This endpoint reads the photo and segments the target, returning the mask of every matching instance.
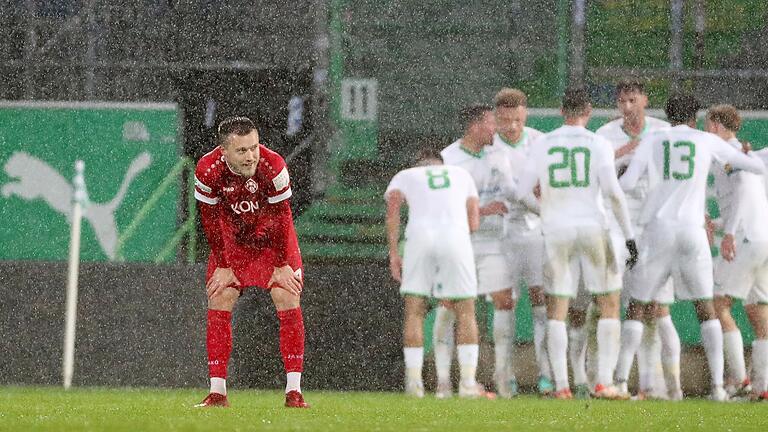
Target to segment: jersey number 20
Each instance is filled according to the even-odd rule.
[[[448,175],[448,170],[432,171],[434,170],[427,170],[426,172],[428,179],[428,185],[430,189],[442,189],[450,187],[450,179]]]
[[[581,187],[588,187],[590,183],[590,164],[591,154],[589,149],[585,147],[575,147],[571,149],[564,147],[554,147],[548,150],[549,155],[561,154],[561,158],[560,162],[550,164],[548,168],[549,172],[549,183],[552,188]],[[558,172],[563,173],[558,176]]]

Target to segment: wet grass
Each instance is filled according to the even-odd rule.
[[[313,406],[308,411],[282,408],[282,393],[248,390],[232,391],[229,396],[232,407],[228,409],[196,409],[191,407],[205,396],[203,390],[126,389],[89,388],[66,391],[56,388],[24,387],[0,387],[0,431],[217,431],[276,430],[313,431],[402,431],[559,430],[711,430],[726,431],[765,430],[768,419],[768,403],[732,403],[722,404],[693,399],[677,403],[661,402],[556,401],[525,397],[509,400],[437,400],[430,396],[422,400],[409,399],[400,394],[379,393],[307,392],[306,397]]]

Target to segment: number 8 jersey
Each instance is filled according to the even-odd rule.
[[[610,195],[623,195],[619,188],[615,173],[614,157],[612,145],[608,141],[583,127],[565,125],[550,133],[544,135],[531,144],[530,162],[519,182],[517,196],[523,196],[539,181],[541,189],[541,208],[542,228],[545,234],[565,228],[590,226],[602,228],[607,228],[605,212],[601,195],[604,190]],[[625,232],[626,237],[631,239],[631,232]],[[628,221],[621,225],[628,228]],[[621,210],[626,212],[626,206]]]
[[[754,156],[748,156],[734,148],[716,135],[691,128],[686,125],[679,125],[665,130],[657,131],[646,136],[638,146],[635,156],[619,182],[626,189],[631,189],[636,185],[639,178],[647,171],[649,180],[649,193],[639,219],[639,225],[646,225],[655,219],[671,224],[702,227],[704,223],[706,185],[711,163],[713,158],[724,164],[731,164],[733,168],[742,169],[759,174],[763,173],[764,167],[762,162]]]

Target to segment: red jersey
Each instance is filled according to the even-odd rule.
[[[289,176],[285,162],[279,154],[260,144],[260,158],[254,176],[246,178],[232,171],[225,160],[218,146],[199,160],[195,171],[195,194],[201,213],[203,227],[211,247],[211,255],[209,261],[209,278],[216,267],[231,267],[243,286],[259,286],[265,288],[274,268],[289,264],[295,271],[301,268],[300,252],[288,200],[292,194]]]

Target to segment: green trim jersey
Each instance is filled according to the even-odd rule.
[[[626,133],[623,127],[624,119],[620,118],[609,122],[597,129],[596,134],[608,140],[612,145],[615,151],[627,144],[631,139],[636,138]],[[648,192],[648,178],[642,178],[634,189],[625,193],[631,219],[634,226],[637,227],[640,213]],[[668,122],[651,117],[646,116],[644,120],[645,126],[642,132],[636,137],[641,139],[650,133],[659,130],[667,129],[671,126]],[[619,171],[625,170],[634,155],[634,151],[615,160],[615,165]],[[618,224],[612,215],[608,215],[610,225],[614,231],[618,228]]]
[[[622,187],[626,190],[634,188],[641,177],[647,173],[649,180],[649,193],[641,212],[639,223],[644,226],[656,220],[667,224],[704,227],[706,183],[712,160],[716,160],[722,164],[730,164],[732,168],[741,169],[758,174],[763,174],[765,169],[763,162],[757,156],[744,154],[714,134],[694,129],[686,125],[679,125],[671,128],[650,133],[641,142],[636,150],[636,154],[620,181]]]
[[[467,200],[472,197],[477,197],[478,193],[473,180],[467,171],[459,167],[443,165],[435,165],[409,168],[399,172],[392,179],[385,192],[385,198],[392,190],[398,190],[404,195],[409,208],[406,232],[406,238],[410,238],[422,231],[430,231],[457,232],[469,235],[469,230],[467,210]]]
[[[530,160],[518,184],[517,197],[529,193],[538,182],[541,188],[541,211],[542,227],[545,235],[563,229],[578,227],[590,227],[607,228],[601,193],[605,192],[617,204],[625,236],[632,238],[633,234],[628,218],[624,195],[620,189],[617,181],[612,146],[608,141],[583,127],[565,125],[552,132],[542,136],[531,145]]]
[[[532,128],[525,127],[521,138],[515,143],[510,143],[500,136],[498,133],[494,135],[493,147],[503,150],[506,155],[510,165],[511,171],[511,178],[516,183],[524,170],[529,160],[530,147],[531,143],[543,135],[544,133]],[[505,219],[508,231],[518,232],[522,232],[540,229],[541,222],[538,215],[530,211],[530,209],[519,201],[511,200],[508,205],[508,212]]]
[[[712,168],[715,179],[714,186],[724,223],[725,232],[735,235],[739,241],[760,242],[768,241],[768,226],[765,222],[768,218],[768,198],[766,194],[765,176],[755,174],[739,170],[735,171],[725,167],[718,166]],[[753,153],[765,162],[768,155],[768,148]],[[737,138],[726,141],[738,150],[742,150],[742,145]]]
[[[445,164],[460,167],[468,171],[475,183],[479,197],[480,208],[494,201],[499,201],[509,205],[508,200],[511,168],[505,154],[502,150],[491,145],[485,147],[478,153],[471,152],[462,145],[461,140],[457,140],[440,152]],[[491,215],[481,217],[479,229],[471,236],[475,255],[494,254],[502,253],[501,239],[504,234],[504,218],[500,215]]]

